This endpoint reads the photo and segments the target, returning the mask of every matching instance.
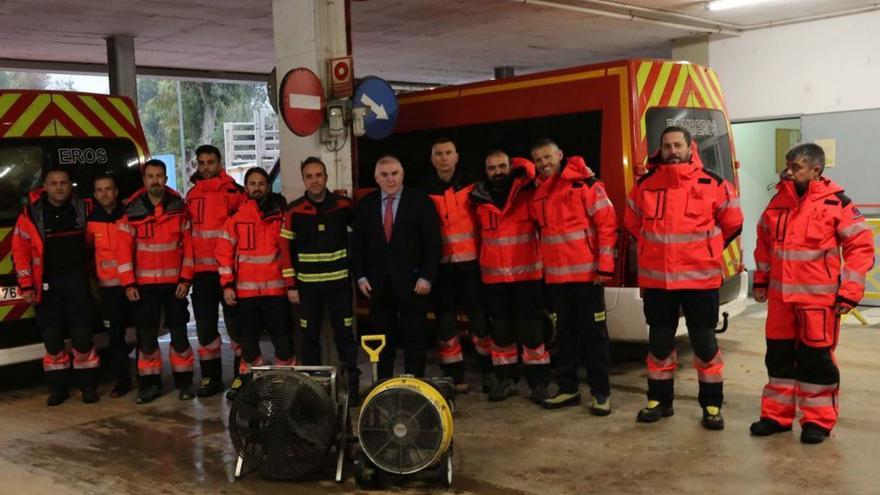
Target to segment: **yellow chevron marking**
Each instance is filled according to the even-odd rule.
[[[664,62],[662,66],[650,98],[645,108],[656,106],[659,102],[666,87],[669,76],[673,67],[673,63],[669,62]]]
[[[126,137],[130,138],[129,134],[124,130],[121,126],[98,102],[95,98],[91,96],[84,95],[79,97],[103,122],[117,137]]]
[[[58,136],[69,137],[73,135],[69,130],[65,127],[56,119],[54,121],[55,125],[56,135]]]
[[[56,119],[52,119],[42,131],[39,135],[42,137],[52,137],[56,135],[55,129],[55,125]]]
[[[673,89],[670,101],[670,106],[677,106],[688,78],[688,70],[682,68],[679,73]]]
[[[21,319],[35,318],[35,309],[33,306],[29,306],[25,311],[20,318]]]
[[[8,93],[0,96],[0,116],[1,118],[18,99],[21,95],[17,93]]]
[[[703,101],[706,108],[713,108],[715,105],[713,101],[708,97],[706,91],[700,78],[698,74],[696,74],[696,70],[693,66],[689,66],[689,71],[691,75],[691,79],[697,91],[701,97]]]
[[[22,114],[17,120],[9,129],[5,135],[7,137],[13,137],[22,136],[47,107],[51,101],[49,94],[42,94],[37,96],[27,109]]]
[[[123,116],[132,126],[136,126],[135,120],[129,108],[121,98],[108,98],[111,103]]]
[[[99,137],[102,135],[95,126],[78,110],[70,103],[64,95],[54,95],[54,101],[63,112],[74,121],[74,122],[88,137]]]
[[[641,95],[645,87],[646,82],[653,64],[652,62],[642,62],[639,67],[637,74],[637,82],[638,96],[642,96]]]
[[[0,306],[0,321],[1,321],[5,320],[8,314],[10,313],[14,306],[12,305],[2,305],[4,306]]]

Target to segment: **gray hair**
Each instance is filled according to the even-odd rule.
[[[820,167],[820,173],[824,171],[825,163],[825,155],[824,151],[819,145],[812,143],[803,143],[793,147],[786,153],[785,158],[786,161],[795,161],[803,157],[809,164]]]

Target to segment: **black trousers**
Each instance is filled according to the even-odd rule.
[[[101,315],[103,326],[107,331],[109,340],[108,353],[114,378],[117,382],[130,381],[131,377],[129,358],[129,347],[125,340],[125,328],[126,318],[132,309],[131,304],[125,296],[125,290],[122,286],[99,287],[101,302]]]
[[[345,364],[349,385],[358,386],[360,371],[357,365],[358,348],[353,329],[353,299],[351,285],[347,283],[336,287],[324,288],[320,284],[300,283],[297,287],[300,295],[301,311],[301,320],[300,325],[304,331],[301,354],[304,366],[321,365],[321,333],[325,306],[328,311],[339,360]]]
[[[264,329],[268,330],[271,339],[275,348],[275,356],[277,360],[288,362],[292,360],[294,353],[294,347],[292,337],[293,328],[290,304],[285,296],[263,296],[238,299],[239,336],[242,349],[242,360],[249,365],[257,362],[262,357],[259,343],[261,334]]]
[[[557,351],[555,355],[557,362],[557,379],[560,393],[574,393],[578,391],[578,380],[577,373],[582,352],[586,357],[587,382],[593,396],[609,397],[610,393],[609,376],[609,343],[605,310],[604,287],[591,283],[562,283],[548,285],[549,295],[557,315]]]
[[[719,305],[719,289],[692,290],[645,289],[643,294],[644,312],[649,328],[649,360],[654,359],[656,363],[668,360],[676,349],[675,338],[679,317],[682,313],[685,317],[689,338],[695,357],[704,362],[712,362],[719,352],[715,332],[718,321]],[[659,379],[648,378],[648,399],[657,401],[665,405],[671,405],[674,397],[674,379],[670,376]],[[699,383],[699,402],[702,407],[711,406],[720,407],[723,401],[723,383],[718,375],[717,380],[708,381],[701,379]]]
[[[549,381],[549,364],[530,363],[525,357],[530,353],[525,349],[544,350],[545,341],[543,325],[543,315],[544,301],[543,284],[541,280],[504,283],[488,284],[484,285],[488,311],[491,321],[491,335],[493,343],[493,361],[498,377],[508,379],[517,379],[515,361],[517,341],[523,349],[523,362],[525,366],[526,378],[530,388],[546,387]],[[499,360],[497,350],[509,353],[513,352],[513,362]]]
[[[198,338],[201,347],[209,346],[220,337],[218,329],[219,308],[221,304],[227,331],[232,342],[238,342],[237,315],[237,306],[228,306],[223,297],[223,290],[219,281],[219,274],[215,272],[196,272],[193,279],[191,299]],[[211,359],[220,359],[219,355]]]
[[[94,328],[88,276],[84,271],[73,271],[46,275],[43,281],[44,285],[40,302],[35,309],[37,323],[47,355],[57,356],[65,350],[65,329],[69,332],[73,349],[83,355],[91,352],[94,347],[93,335]]]
[[[188,338],[186,325],[189,319],[186,299],[179,299],[175,296],[176,284],[147,284],[138,287],[140,299],[135,306],[135,324],[138,336],[138,344],[140,352],[138,365],[141,378],[141,385],[159,385],[159,374],[144,370],[144,363],[153,359],[159,352],[158,336],[160,329],[161,318],[164,313],[164,326],[169,329],[171,338],[171,360],[176,386],[180,388],[189,386],[192,381],[192,368],[193,356]]]
[[[457,384],[464,381],[463,356],[457,321],[459,307],[464,309],[468,318],[468,329],[471,335],[477,338],[484,338],[489,334],[488,319],[486,313],[482,282],[478,262],[441,263],[431,294],[437,325],[438,350],[441,360],[440,365],[446,376],[452,377]]]
[[[426,363],[426,321],[428,302],[428,297],[410,293],[405,298],[397,294],[389,277],[385,282],[383,291],[371,294],[370,311],[373,333],[386,335],[386,346],[379,357],[378,372],[380,380],[394,376],[394,366],[397,343],[402,343],[404,350],[404,367],[406,373],[419,377],[424,377]]]

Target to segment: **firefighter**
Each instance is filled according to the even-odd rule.
[[[839,335],[840,315],[856,307],[863,295],[866,273],[873,267],[874,257],[873,235],[863,216],[839,186],[822,175],[825,163],[824,151],[816,144],[800,144],[786,154],[787,173],[776,186],[777,192],[764,211],[758,225],[758,240],[755,252],[754,297],[757,302],[769,302],[766,326],[767,347],[765,360],[770,378],[763,391],[760,420],[750,425],[752,435],[764,436],[791,430],[797,407],[802,411],[800,441],[811,444],[821,443],[830,433],[838,417],[839,372],[834,354]]]
[[[490,401],[501,401],[516,394],[518,343],[522,346],[522,358],[531,399],[540,405],[548,398],[549,370],[549,355],[545,348],[542,317],[542,265],[539,251],[536,225],[529,217],[529,206],[535,191],[535,168],[532,162],[522,158],[510,159],[504,151],[492,151],[485,158],[485,177],[475,184],[471,197],[475,205],[477,222],[481,238],[479,261],[489,315],[491,319],[492,360],[498,380],[488,397]]]
[[[326,189],[327,177],[325,164],[318,157],[308,157],[301,163],[301,172],[306,191],[304,195],[288,205],[287,225],[282,233],[289,241],[289,251],[297,279],[297,285],[292,302],[301,304],[301,325],[304,331],[301,354],[304,366],[321,365],[321,332],[325,307],[329,315],[339,359],[346,367],[350,404],[358,404],[360,371],[357,366],[358,348],[354,337],[352,283],[350,275],[349,231],[353,222],[354,212],[351,200]]]
[[[438,275],[432,294],[434,308],[438,329],[437,349],[441,367],[446,375],[454,380],[456,393],[465,393],[469,390],[465,378],[464,362],[457,321],[458,307],[463,306],[466,310],[469,331],[480,360],[483,377],[482,389],[486,394],[494,387],[495,381],[491,360],[491,345],[484,305],[478,259],[478,242],[473,207],[469,197],[474,185],[465,181],[457,167],[459,157],[454,143],[448,138],[441,137],[434,141],[431,151],[431,162],[436,171],[422,184],[436,208],[439,217],[443,244]]]
[[[50,393],[47,399],[47,406],[57,406],[67,400],[71,358],[65,346],[64,329],[69,329],[73,355],[73,367],[85,403],[98,402],[97,385],[99,359],[93,343],[93,325],[88,275],[84,267],[88,265],[86,241],[86,212],[84,201],[73,194],[69,173],[63,169],[50,169],[44,177],[43,186],[31,192],[27,203],[16,221],[12,241],[12,255],[20,292],[26,304],[35,305],[36,321],[46,351],[43,364]]]
[[[722,282],[723,251],[741,232],[743,218],[736,192],[730,183],[704,167],[698,154],[696,144],[689,131],[672,125],[663,130],[660,139],[661,148],[648,160],[649,172],[638,179],[628,198],[625,219],[626,228],[638,241],[639,286],[643,289],[644,313],[649,327],[648,382],[648,405],[636,415],[639,422],[651,423],[673,414],[674,374],[677,364],[675,336],[681,309],[685,317],[699,383],[699,403],[702,408],[702,427],[711,430],[723,429],[724,421],[720,411],[723,399],[722,356],[715,337],[719,306],[719,288]]]
[[[537,179],[538,187],[531,204],[530,213],[539,226],[541,255],[544,266],[544,278],[553,307],[557,315],[557,371],[558,393],[542,403],[545,408],[551,409],[581,404],[577,373],[582,348],[586,353],[587,379],[592,397],[590,412],[601,417],[610,414],[609,349],[603,285],[611,280],[614,275],[617,223],[615,210],[601,183],[579,155],[563,159],[563,154],[556,143],[548,139],[541,139],[532,146],[531,154],[539,174]]]
[[[186,297],[191,285],[193,270],[191,228],[183,198],[167,186],[166,165],[161,160],[151,159],[144,164],[142,174],[144,187],[136,192],[126,201],[125,214],[119,222],[120,238],[118,271],[129,301],[135,302],[135,326],[137,330],[139,352],[138,361],[139,385],[138,404],[150,403],[161,395],[161,371],[162,363],[158,340],[161,316],[164,312],[164,322],[171,335],[170,361],[179,400],[192,400],[193,353],[188,339],[186,326],[189,316]]]
[[[291,267],[288,246],[288,237],[283,230],[286,202],[282,195],[270,192],[268,175],[262,168],[254,167],[245,173],[245,190],[248,198],[233,216],[226,221],[223,235],[217,243],[216,257],[226,305],[238,307],[239,326],[242,355],[239,372],[240,385],[233,385],[227,398],[234,398],[237,391],[249,380],[251,367],[264,365],[259,343],[262,330],[267,328],[275,348],[275,365],[284,366],[294,365],[294,352],[290,303],[296,299],[294,273]]]
[[[216,244],[223,231],[226,220],[234,214],[245,198],[240,186],[224,170],[220,152],[214,145],[203,145],[196,148],[197,172],[190,178],[194,185],[186,195],[186,203],[192,225],[192,233],[194,272],[192,290],[192,303],[199,343],[198,353],[202,379],[196,395],[202,397],[212,396],[224,390],[222,375],[221,346],[222,342],[218,329],[218,308],[222,304],[225,325],[234,355],[233,375],[237,377],[241,352],[237,342],[236,319],[233,307],[226,304],[220,283],[215,256]]]
[[[125,339],[125,324],[130,304],[126,297],[118,271],[118,249],[121,233],[117,224],[124,214],[123,206],[118,201],[118,189],[114,178],[109,175],[99,175],[94,180],[94,197],[97,205],[87,218],[87,243],[94,251],[94,259],[100,297],[100,308],[103,325],[108,334],[109,340],[108,350],[115,383],[110,393],[111,399],[125,396],[132,388],[132,380],[129,363],[129,349]]]

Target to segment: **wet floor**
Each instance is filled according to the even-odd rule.
[[[616,493],[806,494],[832,491],[843,494],[880,493],[880,472],[875,465],[880,449],[880,399],[876,398],[880,380],[880,310],[865,311],[871,325],[863,328],[853,319],[844,325],[838,355],[842,374],[841,419],[830,440],[810,447],[799,443],[797,431],[761,439],[748,436],[748,424],[757,418],[761,389],[766,377],[763,365],[763,307],[755,305],[731,322],[731,329],[720,338],[725,354],[726,430],[712,433],[699,427],[700,411],[696,401],[696,378],[686,340],[679,341],[682,367],[677,384],[676,415],[651,426],[635,423],[635,412],[644,405],[645,375],[641,361],[623,360],[614,365],[612,379],[614,413],[606,418],[589,417],[584,406],[544,412],[520,396],[493,404],[475,392],[457,399],[453,488],[447,493],[488,495]],[[332,483],[333,463],[310,481],[294,483],[266,481],[253,474],[237,481],[233,476],[235,457],[226,428],[229,405],[221,396],[181,403],[171,391],[154,403],[138,407],[132,394],[120,399],[109,399],[105,384],[99,404],[83,405],[77,392],[62,407],[46,408],[44,388],[20,367],[0,371],[4,386],[0,394],[0,494],[126,494],[360,493],[350,474],[342,484]],[[389,490],[395,493],[441,492],[436,486],[415,483]]]

